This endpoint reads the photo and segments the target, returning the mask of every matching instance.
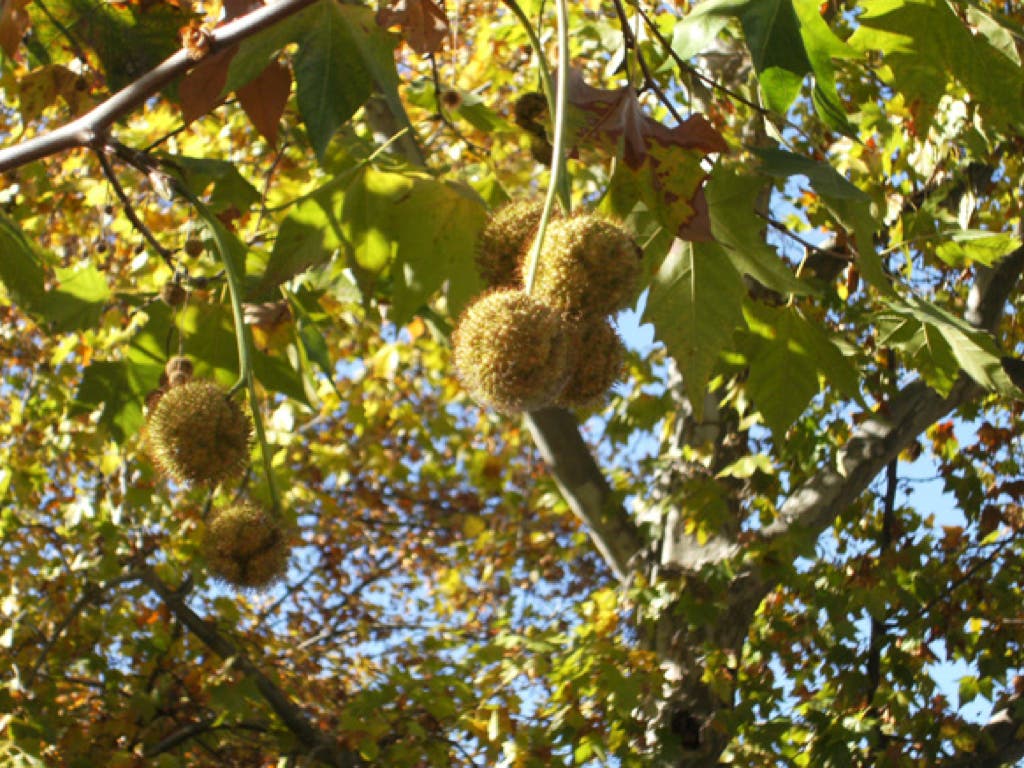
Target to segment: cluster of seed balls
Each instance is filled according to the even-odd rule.
[[[216,382],[192,378],[193,366],[186,356],[171,357],[165,368],[165,382],[150,400],[146,426],[146,443],[154,463],[160,472],[178,482],[212,485],[239,477],[248,464],[251,423],[239,405]],[[288,535],[280,520],[260,507],[246,501],[213,511],[208,521],[203,550],[211,572],[220,579],[237,587],[259,589],[274,583],[284,575],[289,554]]]
[[[620,226],[590,213],[552,219],[547,226],[531,293],[526,293],[523,285],[526,256],[536,236],[543,205],[532,201],[515,201],[497,210],[481,233],[477,253],[477,267],[490,288],[464,311],[453,334],[455,366],[462,384],[477,401],[509,414],[548,406],[587,407],[598,403],[622,373],[624,347],[609,318],[631,300],[640,268],[640,252],[633,238]]]

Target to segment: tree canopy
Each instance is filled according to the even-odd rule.
[[[1024,10],[1014,2],[937,0],[579,0],[339,2],[335,0],[2,0],[0,13],[0,625],[0,762],[13,767],[358,766],[998,766],[1024,758],[1024,496],[1021,190],[1024,150]],[[481,233],[507,201],[528,201],[540,216],[511,279],[529,294],[560,219],[586,211],[629,234],[635,284],[616,278],[630,308],[621,376],[593,405],[501,413],[469,396],[452,359],[452,332],[491,280],[478,269]],[[577,340],[573,360],[594,362],[595,346]]]

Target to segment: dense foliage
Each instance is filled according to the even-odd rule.
[[[0,372],[0,764],[14,766],[415,766],[1000,765],[1024,757],[1022,566],[1024,506],[1020,208],[1024,126],[1024,13],[1017,4],[982,0],[805,0],[392,2],[379,8],[330,0],[122,0],[5,0],[0,6]],[[624,225],[642,250],[642,274],[631,301],[658,343],[631,343],[622,380],[595,408],[502,415],[470,400],[453,372],[450,338],[460,313],[485,287],[474,258],[488,215],[511,198],[541,202],[551,185],[556,216],[587,209]],[[249,467],[237,480],[238,457],[211,455],[169,480],[145,424],[165,393],[164,366],[177,355],[232,394],[254,426]],[[255,548],[291,544],[287,570],[247,576],[236,545],[250,527]],[[952,499],[915,489],[923,472]],[[966,705],[985,701],[980,723]]]

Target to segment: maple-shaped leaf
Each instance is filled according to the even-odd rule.
[[[30,0],[3,0],[0,12],[0,47],[8,56],[13,58],[19,45],[30,24],[30,18],[26,8]]]
[[[587,84],[579,70],[571,69],[569,73],[567,98],[574,111],[572,121],[577,142],[592,141],[599,146],[609,148],[617,154],[621,149],[621,158],[635,170],[640,168],[649,154],[653,143],[686,150],[700,150],[705,153],[726,151],[727,145],[721,135],[701,115],[693,115],[678,126],[669,128],[645,113],[634,89],[628,85],[613,90],[596,88]]]
[[[443,10],[430,0],[398,0],[389,7],[381,9],[376,16],[377,23],[386,28],[396,25],[401,27],[404,38],[416,54],[423,55],[439,51],[449,31],[448,20]]]
[[[277,61],[272,61],[257,77],[236,91],[240,104],[255,128],[272,145],[276,145],[279,123],[290,93],[292,80],[291,71],[286,65]]]
[[[700,162],[707,153],[726,151],[727,143],[702,115],[694,115],[675,127],[667,127],[644,112],[635,90],[629,85],[614,90],[597,88],[586,84],[580,71],[573,69],[569,72],[567,98],[572,109],[569,128],[575,146],[591,144],[622,160],[614,181],[622,194],[616,205],[630,206],[641,201],[675,237],[693,241],[712,240],[707,205],[702,188],[707,175]],[[627,215],[629,210],[618,210],[619,215]]]

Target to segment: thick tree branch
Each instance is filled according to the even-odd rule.
[[[624,580],[631,571],[631,560],[643,548],[643,540],[639,531],[619,501],[615,498],[611,488],[580,435],[578,423],[571,412],[558,408],[547,408],[527,414],[525,418],[532,435],[570,508],[585,524],[596,547],[620,580]]]
[[[980,737],[974,752],[961,752],[936,764],[937,768],[998,768],[1002,766],[1014,765],[1024,757],[1024,739],[1021,735],[1024,728],[1024,699],[1020,695],[1016,695],[994,712],[986,725],[982,727]]]
[[[330,742],[278,685],[274,682],[210,622],[204,620],[189,607],[181,593],[172,589],[150,569],[146,569],[142,576],[144,582],[157,593],[177,619],[203,642],[213,652],[223,659],[233,659],[235,666],[254,682],[263,697],[285,725],[295,736],[313,759],[336,768],[361,768],[366,765],[356,754],[339,748]]]
[[[165,60],[155,68],[114,95],[86,114],[54,130],[0,151],[0,173],[54,154],[74,148],[96,145],[113,123],[138,108],[176,78],[190,70],[201,61],[191,58],[188,51],[183,48]],[[211,31],[208,56],[230,47],[314,3],[317,0],[276,0]]]
[[[869,419],[856,429],[839,459],[838,467],[826,468],[795,490],[782,506],[778,519],[761,531],[759,538],[764,542],[776,541],[798,529],[807,535],[817,536],[840,511],[855,501],[881,471],[929,426],[980,393],[980,387],[963,374],[945,398],[920,381],[913,382],[903,388],[890,402],[887,415]],[[993,332],[1024,269],[1024,246],[1007,256],[991,270],[981,274],[970,298],[966,319],[979,327]]]

